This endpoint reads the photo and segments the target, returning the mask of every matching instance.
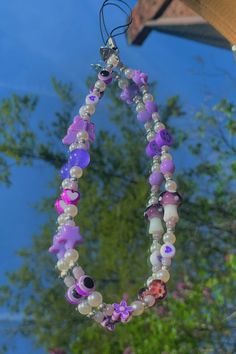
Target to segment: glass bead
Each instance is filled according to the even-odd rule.
[[[83,174],[83,170],[82,168],[78,166],[75,166],[71,168],[70,171],[70,176],[76,178],[81,178]]]
[[[131,79],[133,75],[133,70],[129,68],[127,68],[126,70],[125,68],[124,75],[129,79]]]
[[[78,310],[81,314],[85,315],[89,314],[92,310],[91,306],[89,305],[87,301],[85,301],[81,303],[78,306]]]
[[[100,292],[94,291],[96,292],[94,292],[88,296],[87,300],[90,306],[95,307],[97,307],[102,304],[103,300],[103,298]]]
[[[85,273],[83,269],[81,268],[83,267],[77,266],[73,268],[72,272],[74,276],[77,280],[81,277],[84,276]]]
[[[149,93],[145,93],[143,96],[143,102],[146,103],[148,101],[153,101],[153,96]]]
[[[82,168],[86,168],[89,165],[90,161],[90,155],[87,150],[81,149],[76,149],[70,153],[69,160],[69,165],[70,163],[71,167],[73,166],[78,166]]]
[[[176,237],[174,233],[172,232],[166,232],[163,236],[163,241],[166,243],[170,243],[174,244],[176,240]]]
[[[97,89],[101,92],[105,91],[106,87],[105,81],[104,83],[102,80],[98,80],[94,83],[96,84],[94,85],[96,89]]]
[[[131,305],[131,306],[133,309],[132,315],[134,316],[138,316],[142,314],[144,311],[144,306],[142,302],[137,300],[138,301],[134,301]]]

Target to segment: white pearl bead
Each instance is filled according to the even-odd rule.
[[[104,313],[105,315],[110,316],[112,315],[114,310],[114,306],[110,304],[107,304],[106,309],[105,307]]]
[[[56,265],[58,269],[58,270],[63,271],[67,271],[69,268],[69,264],[66,260],[62,259],[61,259],[59,260],[58,260]]]
[[[153,96],[149,93],[145,93],[147,94],[144,94],[143,98],[143,102],[146,103],[148,101],[153,101]]]
[[[153,112],[152,115],[152,119],[155,121],[159,121],[160,119],[159,113],[157,112]]]
[[[113,67],[117,67],[119,63],[119,59],[117,55],[113,54],[108,58],[107,63],[108,65],[112,65]]]
[[[72,179],[67,178],[62,181],[62,185],[63,189],[71,189],[75,191],[79,190],[78,189],[78,184],[74,181],[70,180]]]
[[[119,88],[124,89],[128,86],[128,80],[126,79],[120,79],[118,82],[118,84]]]
[[[78,211],[78,209],[75,205],[71,204],[69,205],[67,205],[64,210],[64,213],[69,215],[73,217],[75,217],[77,215]]]
[[[65,221],[64,225],[76,226],[75,225],[75,221],[73,220],[68,220],[66,221]]]
[[[134,301],[131,305],[134,310],[132,313],[133,316],[137,316],[142,314],[144,311],[144,306],[142,302],[137,300],[138,301]]]
[[[162,269],[157,272],[153,274],[153,278],[163,280],[161,281],[168,282],[169,278],[170,280],[170,275],[168,271],[166,269]]]
[[[138,103],[136,107],[136,112],[140,112],[145,111],[145,105],[142,103]]]
[[[176,192],[177,188],[177,186],[176,182],[172,180],[167,180],[169,181],[166,181],[165,185],[165,189],[169,192]]]
[[[129,79],[131,79],[133,75],[133,70],[129,68],[127,68],[126,70],[125,68],[124,75]]]
[[[67,287],[71,287],[75,282],[75,279],[71,276],[67,276],[64,278],[64,282]]]
[[[75,166],[70,169],[70,173],[71,177],[76,178],[81,178],[83,174],[83,172],[82,168],[79,167],[79,166]]]
[[[68,262],[73,264],[74,263],[79,259],[79,254],[77,250],[73,249],[68,249],[70,250],[67,250],[64,256],[65,260],[68,261]]]
[[[102,322],[104,318],[104,314],[102,312],[98,311],[98,313],[97,311],[93,318],[96,322],[101,323]]]
[[[158,132],[160,130],[165,129],[165,125],[163,123],[157,122],[156,124],[155,122],[154,128],[155,132]]]
[[[160,172],[160,164],[157,162],[156,162],[152,165],[151,170],[152,172],[157,171],[155,172]]]
[[[86,315],[90,313],[92,309],[90,305],[89,305],[87,301],[85,301],[81,303],[78,306],[78,310],[81,314]]]
[[[152,131],[148,133],[147,136],[147,140],[148,142],[152,141],[155,137],[155,133]]]
[[[66,220],[67,217],[69,217],[65,214],[61,214],[57,219],[57,223],[60,225],[61,225],[65,224]]]
[[[165,153],[162,153],[161,157],[161,161],[166,160],[172,160],[172,158],[171,154],[167,153],[163,152]]]
[[[151,295],[146,295],[143,299],[143,300],[148,307],[150,307],[154,305],[155,303],[155,298]]]
[[[162,257],[161,261],[163,266],[168,266],[166,267],[170,266],[172,261],[171,262],[171,258]]]
[[[89,104],[94,105],[98,103],[99,99],[99,97],[93,93],[91,96],[91,94],[87,95],[85,100],[86,104]],[[93,98],[93,100],[90,99]]]
[[[79,139],[80,141],[80,139],[87,140],[89,139],[89,135],[87,131],[81,131],[79,132],[78,132],[76,136],[78,140]]]
[[[150,248],[150,250],[151,252],[158,251],[159,255],[160,254],[161,244],[156,240],[154,240]]]
[[[81,268],[83,267],[78,266],[80,267],[74,267],[72,271],[72,272],[74,276],[77,280],[81,278],[80,277],[84,275],[85,273],[83,269]]]
[[[97,80],[95,83],[94,87],[100,91],[101,92],[105,91],[106,87],[106,86],[105,82],[101,80]]]
[[[160,254],[159,251],[154,251],[150,256],[150,261],[153,266],[157,266],[161,265],[161,263],[158,257],[159,257]]]
[[[166,232],[163,236],[163,241],[166,243],[173,243],[171,244],[175,243],[176,239],[176,237],[174,233],[172,232],[168,232],[170,231]]]
[[[101,306],[102,300],[103,302],[103,298],[101,294],[101,293],[95,291],[94,293],[93,291],[93,293],[89,295],[87,299],[90,306],[94,307],[98,307],[100,304]]]

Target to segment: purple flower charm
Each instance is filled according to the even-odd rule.
[[[133,313],[133,308],[130,306],[128,306],[126,301],[124,300],[123,299],[120,303],[120,304],[115,303],[114,306],[114,311],[112,315],[112,320],[116,321],[120,320],[122,322],[126,322],[131,315],[132,311]]]
[[[138,70],[134,70],[132,78],[133,81],[139,86],[147,84],[148,77],[147,74],[144,73]]]

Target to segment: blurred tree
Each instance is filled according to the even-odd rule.
[[[32,337],[36,346],[47,348],[60,348],[68,353],[100,354],[121,353],[149,354],[153,352],[162,354],[217,353],[234,353],[236,349],[234,328],[236,315],[235,302],[236,259],[233,248],[233,242],[236,225],[235,186],[236,164],[234,159],[236,127],[234,118],[235,107],[225,99],[212,108],[203,107],[190,125],[185,128],[185,116],[178,97],[171,97],[160,109],[162,118],[174,130],[176,155],[179,159],[187,158],[183,143],[188,147],[190,167],[177,176],[180,191],[184,198],[180,223],[177,229],[177,255],[173,266],[168,299],[143,316],[132,321],[126,326],[119,325],[115,333],[107,333],[97,325],[79,315],[63,298],[65,290],[54,268],[55,260],[47,253],[54,231],[55,216],[52,199],[44,199],[40,207],[48,212],[48,222],[38,235],[34,237],[31,249],[20,250],[19,254],[22,258],[22,266],[13,273],[8,274],[9,283],[1,288],[1,304],[8,307],[11,312],[24,314],[17,330],[24,335]],[[146,179],[148,167],[143,151],[145,144],[141,127],[137,123],[130,109],[121,103],[116,88],[110,90],[109,116],[116,129],[116,135],[104,130],[98,132],[92,151],[92,162],[80,184],[82,198],[78,220],[83,235],[86,241],[80,250],[80,258],[87,272],[97,278],[97,287],[104,295],[106,301],[119,301],[125,292],[127,296],[133,298],[143,283],[148,273],[147,258],[148,241],[145,222],[142,217],[147,189]],[[34,160],[40,159],[58,168],[64,163],[65,155],[55,142],[63,136],[69,123],[75,103],[72,87],[53,79],[53,85],[63,104],[61,112],[57,112],[52,126],[40,125],[40,129],[47,134],[41,142],[29,125],[29,119],[37,104],[37,98],[30,96],[20,97],[16,95],[2,101],[0,108],[1,116],[1,180],[9,184],[10,164],[12,160],[20,164],[32,164]],[[59,177],[55,176],[53,186],[59,186]]]

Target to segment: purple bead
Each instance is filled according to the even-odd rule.
[[[65,166],[64,164],[60,170],[60,174],[62,179],[65,179],[70,177],[70,173],[69,170],[70,172],[70,167],[68,163],[65,164]]]
[[[90,160],[90,156],[87,150],[81,149],[75,149],[70,153],[69,160],[69,164],[71,167],[74,166],[78,166],[82,168],[86,168],[89,164]]]
[[[151,113],[157,112],[158,110],[158,108],[156,104],[154,103],[156,102],[151,101],[147,101],[145,104],[146,110]]]
[[[132,80],[139,86],[147,84],[148,78],[147,74],[144,73],[138,70],[134,70],[133,73]]]
[[[149,182],[152,186],[157,185],[161,185],[162,181],[163,183],[164,178],[162,173],[155,171],[150,175],[149,180]]]
[[[175,167],[173,161],[169,159],[164,159],[166,160],[163,160],[160,166],[160,169],[163,174],[170,173],[174,173],[175,169]]]
[[[156,155],[160,155],[160,149],[157,145],[155,141],[156,140],[153,140],[149,142],[146,148],[146,155],[150,157],[152,157]]]
[[[138,121],[144,123],[151,119],[151,113],[147,111],[142,111],[138,113],[137,116]]]
[[[172,145],[173,141],[173,139],[171,135],[168,131],[167,129],[161,129],[156,135],[155,140],[157,144],[160,148],[165,145],[170,146]]]

